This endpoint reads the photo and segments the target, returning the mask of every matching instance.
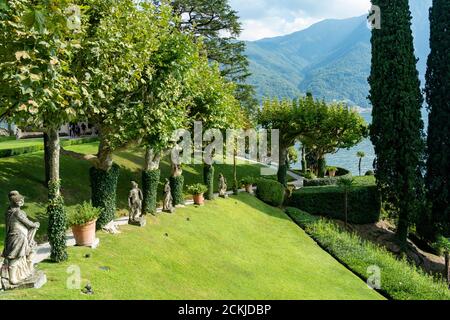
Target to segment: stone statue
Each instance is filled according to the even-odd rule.
[[[143,196],[142,192],[139,188],[137,183],[135,181],[131,181],[132,188],[129,194],[128,200],[129,210],[129,224],[144,226],[146,221],[142,213],[142,206]]]
[[[170,183],[168,179],[166,179],[166,183],[164,187],[164,192],[163,207],[163,211],[166,212],[173,213],[174,211],[173,203],[173,199],[171,194],[171,190]]]
[[[222,173],[220,174],[219,175],[219,182],[218,186],[219,192],[219,197],[226,198],[228,197],[227,190],[227,183],[225,178]]]
[[[5,246],[2,255],[4,259],[1,270],[1,282],[4,290],[19,288],[40,288],[46,281],[46,275],[41,271],[36,271],[33,262],[34,251],[36,244],[34,239],[36,232],[40,226],[39,222],[33,222],[27,218],[26,213],[20,209],[24,204],[24,197],[17,191],[11,191],[9,194],[10,205],[6,212],[5,219],[6,229]]]

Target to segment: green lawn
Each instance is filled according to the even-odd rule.
[[[0,140],[0,150],[28,147],[33,146],[42,145],[43,143],[43,139],[41,138],[34,138],[30,139],[17,140],[13,139],[4,139]]]
[[[29,216],[40,221],[42,226],[39,231],[38,240],[45,240],[47,221],[45,210],[47,198],[47,193],[44,183],[44,168],[43,151],[32,153],[6,158],[0,158],[0,195],[3,199],[0,203],[0,212],[3,213],[7,207],[7,196],[10,190],[17,190],[25,196],[26,204],[25,210]],[[81,202],[90,198],[89,169],[91,165],[86,161],[76,160],[66,156],[61,156],[61,165],[62,191],[69,210]],[[140,183],[141,179],[141,168],[143,161],[143,153],[139,150],[118,152],[114,157],[114,161],[122,167],[118,185],[118,194],[117,203],[120,214],[127,214],[127,198],[130,187],[130,181],[135,180]],[[190,165],[184,167],[185,185],[203,181],[203,165]],[[239,162],[238,169],[238,178],[249,175],[259,176],[261,168],[257,165]],[[96,153],[98,143],[87,143],[89,144],[75,145],[64,148],[82,153]],[[224,173],[231,187],[232,175],[232,165],[216,165],[215,176],[217,182],[220,171]],[[164,179],[170,176],[170,165],[167,159],[161,162],[162,175],[159,194],[161,200]],[[4,239],[4,231],[3,214],[0,214],[0,249],[3,245]]]
[[[75,247],[69,248],[70,260],[64,264],[41,263],[39,268],[45,271],[49,281],[43,288],[1,293],[0,298],[7,299],[383,299],[378,293],[369,289],[366,284],[340,264],[324,251],[280,210],[273,208],[246,194],[235,197],[214,200],[201,207],[189,206],[183,209],[178,209],[175,214],[164,214],[149,218],[146,228],[127,226],[122,227],[122,233],[118,235],[98,234],[102,242],[97,250]],[[69,290],[66,286],[68,275],[66,271],[69,266],[77,266],[81,269],[82,287],[89,281],[95,293],[91,296],[83,295],[76,289]],[[92,253],[90,258],[84,258],[86,253]]]

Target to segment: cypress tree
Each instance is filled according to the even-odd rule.
[[[413,39],[411,28],[411,16],[408,0],[372,0],[372,3],[381,9],[381,29],[372,29],[372,64],[369,82],[371,88],[369,98],[373,107],[372,115],[371,138],[375,148],[376,156],[375,166],[377,182],[383,196],[383,200],[388,203],[398,218],[397,227],[397,237],[401,245],[406,243],[408,228],[413,218],[417,216],[422,209],[423,179],[422,175],[425,144],[423,130],[424,125],[421,116],[421,109],[423,101],[418,74],[416,66],[417,60],[414,54]]]
[[[449,237],[450,233],[450,139],[450,0],[434,0],[430,13],[431,36],[430,40],[431,52],[428,59],[428,67],[426,77],[426,92],[429,111],[429,122],[427,148],[428,154],[426,184],[428,192],[428,198],[431,208],[431,220],[428,227],[433,227],[433,236],[440,234]]]

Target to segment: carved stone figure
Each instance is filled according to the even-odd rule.
[[[136,182],[132,181],[132,188],[129,194],[128,200],[129,210],[129,224],[144,226],[146,221],[142,214],[142,208],[143,194],[141,190]]]
[[[174,211],[173,203],[173,199],[171,194],[171,190],[170,183],[168,179],[166,179],[166,183],[164,187],[164,192],[163,207],[163,211],[173,213]]]
[[[227,198],[228,197],[227,190],[227,183],[225,177],[224,178],[223,174],[219,174],[219,185],[218,183],[219,196],[223,198]]]
[[[46,275],[41,271],[36,271],[33,262],[34,251],[36,244],[34,237],[40,225],[38,222],[33,222],[27,218],[26,213],[20,209],[24,204],[24,197],[17,191],[11,191],[9,194],[10,205],[6,212],[5,218],[6,228],[5,246],[2,255],[4,259],[1,270],[1,278],[2,288],[6,290],[18,288],[40,288],[46,281]]]

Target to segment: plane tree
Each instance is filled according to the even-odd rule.
[[[60,188],[60,146],[59,131],[61,126],[75,118],[78,114],[82,114],[84,109],[79,88],[79,81],[73,71],[73,58],[81,49],[81,41],[85,35],[84,16],[77,6],[81,1],[45,1],[38,4],[34,1],[20,0],[5,2],[0,8],[0,69],[2,76],[0,80],[0,116],[21,125],[33,126],[42,130],[47,135],[46,144],[49,173],[47,213],[49,217],[48,236],[51,246],[51,259],[57,262],[66,260],[65,238],[66,218]]]

